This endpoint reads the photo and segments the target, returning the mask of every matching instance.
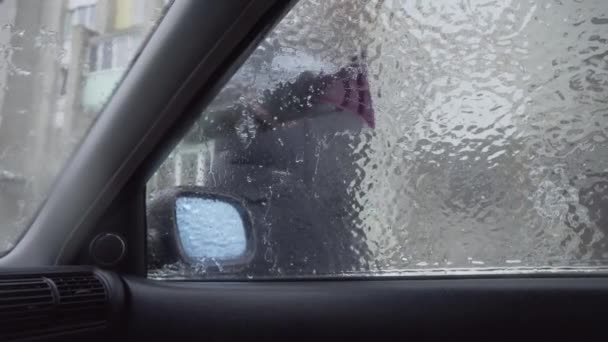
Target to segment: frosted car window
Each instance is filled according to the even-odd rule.
[[[236,278],[412,275],[431,274],[584,272],[604,270],[608,263],[608,63],[608,3],[604,1],[320,1],[301,0],[273,30],[201,116],[198,122],[148,183],[150,201],[158,191],[184,184],[229,194],[246,203],[252,215],[256,248],[254,257],[240,270],[225,269],[221,276]],[[190,264],[169,263],[149,271],[153,277],[212,277],[218,274]],[[195,152],[199,155],[197,168],[184,168],[179,156]]]
[[[157,0],[147,1],[149,19],[139,24],[131,23],[120,29],[107,24],[109,18],[124,16],[129,9],[126,1],[117,1],[115,6],[106,1],[90,0],[2,0],[0,4],[0,256],[9,252],[26,230],[41,205],[46,199],[53,183],[69,158],[128,69],[126,61],[131,62],[145,38],[162,14],[163,3]],[[134,43],[130,46],[115,46],[126,38]],[[121,65],[114,62],[118,53],[125,59]]]

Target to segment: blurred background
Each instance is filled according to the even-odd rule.
[[[53,181],[125,73],[143,41],[160,16],[167,1],[153,0],[1,0],[0,6],[0,251],[8,250],[25,227],[45,197]]]

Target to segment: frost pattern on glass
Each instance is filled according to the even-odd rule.
[[[401,274],[421,272],[487,272],[512,273],[601,268],[608,265],[608,3],[604,1],[396,1],[327,1],[303,0],[276,27],[203,114],[198,124],[175,152],[213,143],[214,148],[204,150],[197,182],[177,182],[176,168],[169,168],[171,182],[161,182],[162,171],[153,178],[153,186],[160,189],[177,184],[199,185],[228,192],[249,202],[259,245],[248,271],[231,276],[242,277]],[[334,107],[334,113],[297,118],[296,113],[313,106],[297,96],[269,97],[269,93],[301,78],[336,74],[353,63],[366,69],[374,115],[372,120],[347,114],[348,109]],[[172,266],[155,276],[180,277],[191,265]],[[253,115],[251,110],[236,110],[261,106],[263,115]],[[229,127],[211,125],[232,116]]]
[[[152,17],[145,23],[130,21],[130,6],[119,1],[76,0],[2,0],[0,4],[0,255],[9,251],[29,225],[39,207],[47,197],[51,185],[69,157],[81,140],[127,69],[129,62],[137,51],[143,39],[161,13],[157,11],[148,11]],[[145,0],[145,5],[163,9],[163,0]],[[116,15],[124,20],[122,28],[110,25]]]
[[[176,221],[182,246],[190,258],[197,259],[212,259],[227,260],[239,258],[246,252],[246,236],[244,223],[238,210],[228,203],[212,199],[188,197],[176,199]]]

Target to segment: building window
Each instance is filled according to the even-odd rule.
[[[97,45],[91,45],[89,52],[88,69],[88,70],[92,72],[97,70],[98,58],[98,50],[99,50]]]
[[[85,6],[71,7],[68,11],[64,20],[64,29],[63,36],[64,34],[63,42],[64,48],[66,52],[63,62],[65,64],[69,64],[69,60],[71,55],[71,44],[73,27],[80,25],[85,27],[90,30],[95,30],[96,15],[95,17],[96,9],[96,5],[83,5]]]
[[[112,41],[107,41],[102,43],[102,48],[101,65],[101,69],[111,69],[113,65],[112,60],[113,62],[113,45]]]
[[[127,68],[134,54],[139,46],[140,40],[139,35],[127,34],[110,37],[106,37],[102,40],[98,40],[92,44],[89,50],[89,71],[105,70],[110,69],[120,69]]]
[[[132,4],[131,8],[133,21],[134,24],[143,24],[145,21],[146,15],[145,14],[146,1],[144,0],[132,0]]]
[[[126,68],[128,65],[132,57],[134,51],[137,46],[134,41],[134,37],[129,35],[125,35],[114,38],[112,42],[114,46],[113,68]]]
[[[89,29],[93,30],[95,26],[95,5],[88,5],[86,6],[82,6],[74,8],[70,11],[70,20],[71,26],[83,25]]]

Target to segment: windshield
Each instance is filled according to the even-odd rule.
[[[37,210],[46,198],[55,179],[128,69],[134,56],[162,13],[168,0],[46,0],[30,1],[0,0],[0,254],[10,250],[29,224]]]

